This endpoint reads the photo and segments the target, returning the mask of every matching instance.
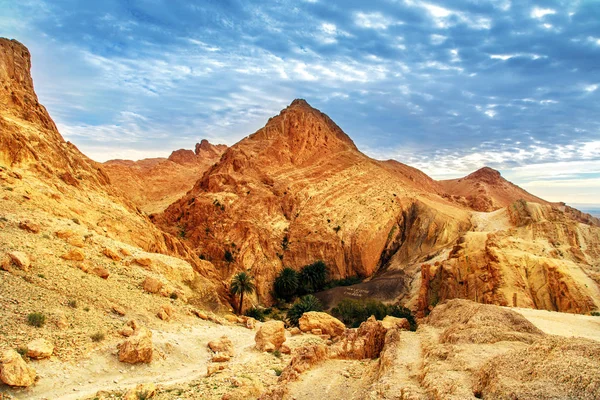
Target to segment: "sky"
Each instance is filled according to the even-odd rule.
[[[201,139],[231,145],[260,128],[295,98],[303,98],[335,120],[365,154],[378,159],[394,159],[420,169],[436,179],[458,178],[486,165],[501,171],[503,176],[544,199],[575,204],[600,204],[600,1],[456,0],[437,1],[399,0],[262,0],[190,0],[0,0],[0,36],[18,39],[32,51],[34,83],[41,103],[45,105],[64,136],[97,162],[115,158],[136,159],[169,155],[172,149],[191,148]]]

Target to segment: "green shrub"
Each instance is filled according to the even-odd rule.
[[[280,368],[276,368],[278,367],[274,368],[273,369],[274,373],[275,371],[276,376],[280,376],[282,374],[283,370]]]
[[[265,314],[264,310],[261,309],[256,307],[252,307],[245,311],[244,315],[255,319],[259,321],[264,322],[265,320]]]
[[[298,289],[299,283],[298,273],[292,268],[286,267],[279,274],[275,280],[274,285],[274,289],[277,296],[288,301],[293,298],[296,294]]]
[[[287,318],[290,325],[294,326],[298,326],[299,320],[305,312],[314,311],[322,311],[323,309],[321,302],[313,295],[306,295],[301,298],[288,310],[287,314]]]
[[[77,308],[77,301],[73,299],[69,299],[71,300],[68,300],[67,305],[72,308]]]
[[[271,354],[277,358],[281,358],[281,354],[280,350],[276,350]]]
[[[169,297],[171,298],[169,299],[177,300],[178,298],[178,294],[176,292],[172,292]]]
[[[600,311],[592,311],[590,314],[593,316],[600,316]]]
[[[298,276],[300,287],[304,293],[313,293],[322,290],[325,286],[328,275],[328,269],[326,265],[323,261],[319,260],[311,264],[304,266]]]
[[[412,331],[416,330],[417,326],[416,321],[410,310],[404,307],[397,305],[387,305],[381,302],[374,300],[361,301],[352,299],[344,299],[338,303],[338,305],[332,309],[332,314],[346,324],[347,326],[355,328],[368,319],[372,314],[377,320],[381,320],[388,315],[400,318],[406,318],[410,325]]]
[[[351,276],[344,278],[330,281],[325,285],[324,289],[330,289],[335,287],[344,286],[349,286],[357,284],[362,282],[362,278],[359,276]]]
[[[41,327],[45,324],[46,318],[44,314],[37,312],[33,313],[30,313],[27,317],[28,323],[32,326],[37,327]]]
[[[28,348],[24,346],[22,346],[15,349],[17,352],[18,353],[24,358],[26,357],[28,352]]]
[[[105,334],[102,332],[97,332],[93,334],[89,337],[95,342],[99,342],[105,339]]]
[[[226,250],[224,254],[224,260],[229,263],[233,262],[234,260],[233,254],[228,250]]]

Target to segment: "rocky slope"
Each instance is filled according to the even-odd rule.
[[[112,185],[119,189],[138,207],[146,213],[155,213],[163,211],[166,207],[180,198],[188,191],[210,166],[219,161],[220,157],[228,147],[224,145],[212,145],[207,140],[203,140],[195,145],[195,151],[182,149],[174,151],[168,158],[154,158],[137,161],[121,160],[111,160],[104,163],[103,168],[109,176]]]

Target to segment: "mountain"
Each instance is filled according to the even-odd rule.
[[[435,181],[420,171],[395,161],[376,161],[362,154],[347,135],[328,117],[302,100],[295,100],[277,116],[270,119],[264,127],[228,149],[217,164],[211,167],[185,196],[152,218],[163,229],[174,234],[179,232],[201,257],[212,261],[220,270],[222,279],[227,282],[236,271],[249,270],[257,282],[257,300],[269,303],[274,279],[283,266],[298,269],[317,260],[326,261],[332,279],[357,276],[367,280],[355,288],[363,288],[367,296],[401,302],[423,311],[441,298],[460,297],[499,304],[512,304],[514,284],[519,286],[516,305],[583,312],[600,305],[594,257],[599,242],[596,227],[581,224],[571,213],[534,196],[503,179],[497,171],[484,168],[460,180]],[[539,278],[529,284],[512,279],[524,256],[536,257],[534,241],[542,241],[556,250],[547,256],[554,261],[545,264],[539,259]],[[558,296],[564,292],[560,284],[547,284],[553,279],[570,284],[571,302],[557,304],[536,298]],[[525,221],[517,222],[509,207],[543,210]],[[329,305],[350,293],[347,288],[337,288],[320,296]],[[555,237],[564,230],[571,231],[568,252],[564,240]],[[515,249],[516,243],[524,243],[517,258],[507,255]],[[497,247],[489,237],[505,237]],[[490,258],[486,244],[500,254]],[[480,213],[483,210],[503,210],[498,214]],[[447,283],[444,274],[448,269],[454,271]],[[488,271],[490,263],[500,263],[493,272]],[[547,271],[555,269],[557,278],[551,278]],[[443,289],[447,285],[469,289]],[[536,235],[525,235],[534,228]]]
[[[207,140],[203,140],[195,145],[195,151],[182,149],[174,151],[168,158],[154,158],[137,161],[121,160],[111,160],[104,163],[103,168],[108,175],[112,184],[123,192],[134,204],[147,213],[154,213],[163,211],[167,206],[182,197],[208,168],[219,160],[227,146],[223,145],[212,145]]]
[[[463,178],[450,180],[443,180],[439,182],[444,191],[456,201],[461,202],[474,210],[487,212],[496,210],[507,206],[519,199],[542,204],[549,204],[549,203],[527,192],[521,188],[504,179],[499,172],[488,167],[484,167]]]

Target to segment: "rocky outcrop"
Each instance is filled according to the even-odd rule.
[[[261,325],[255,336],[256,348],[261,351],[271,352],[280,349],[285,340],[285,327],[283,321],[268,321]]]
[[[9,386],[22,387],[26,387],[34,385],[37,374],[35,370],[27,364],[17,352],[13,350],[5,350],[0,357],[0,381]]]
[[[305,312],[299,320],[299,327],[302,332],[310,332],[315,329],[319,329],[324,334],[333,337],[337,337],[343,334],[346,328],[344,324],[336,318],[324,312]]]
[[[134,334],[127,339],[118,346],[118,351],[119,361],[132,364],[141,363],[150,363],[153,358],[152,332],[144,327],[139,327]]]
[[[373,315],[368,320],[364,322],[356,329],[351,329],[347,330],[341,340],[335,343],[330,350],[330,356],[333,358],[354,359],[358,360],[370,358],[373,359],[378,358],[385,344],[385,338],[388,330],[381,321],[377,321]]]

